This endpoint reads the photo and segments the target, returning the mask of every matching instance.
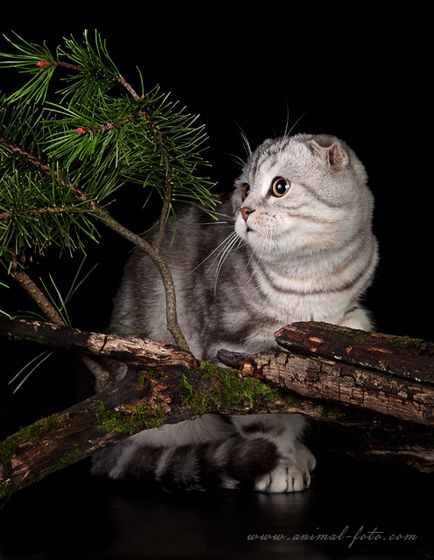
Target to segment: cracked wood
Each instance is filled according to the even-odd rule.
[[[282,353],[261,353],[253,356],[240,353],[221,351],[217,355],[225,365],[238,368],[274,385],[287,389],[307,398],[331,401],[395,417],[400,419],[434,427],[434,389],[430,384],[417,382],[402,378],[397,378],[389,374],[347,364],[320,357]]]
[[[172,345],[148,339],[135,337],[127,338],[111,334],[88,332],[51,323],[18,319],[11,319],[0,317],[0,336],[5,336],[10,339],[23,340],[39,343],[45,346],[54,347],[77,351],[93,355],[127,362],[132,365],[146,365],[150,367],[156,365],[183,365],[189,368],[197,367],[197,362],[190,352],[178,350]]]
[[[398,378],[400,377],[417,382],[423,382],[434,386],[434,343],[425,340],[382,333],[370,333],[329,324],[313,322],[295,323],[284,327],[276,332],[276,340],[280,346],[292,352],[313,354],[344,363],[365,367],[375,371],[386,372]]]

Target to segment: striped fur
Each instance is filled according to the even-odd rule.
[[[187,209],[170,223],[162,247],[173,273],[177,294],[179,320],[193,352],[198,358],[213,360],[218,349],[253,352],[275,348],[274,332],[283,325],[296,321],[317,320],[369,330],[372,322],[359,301],[372,279],[377,262],[377,244],[372,232],[373,198],[367,186],[367,178],[363,165],[351,149],[337,138],[323,135],[297,135],[266,141],[249,156],[230,198],[223,202],[218,212],[219,221],[214,223],[196,208]],[[203,488],[204,481],[229,487],[249,484],[258,491],[285,492],[300,490],[308,486],[315,458],[299,443],[305,423],[299,415],[273,416],[231,417],[229,422],[217,416],[208,416],[194,421],[143,432],[114,447],[99,454],[95,460],[94,471],[114,477],[155,478],[167,487]],[[112,316],[112,330],[123,334],[146,335],[152,338],[171,340],[165,324],[163,285],[158,273],[145,255],[136,251],[128,263]],[[289,189],[283,196],[277,196],[271,187],[276,178],[283,178]]]
[[[233,434],[227,438],[199,444],[188,444],[172,447],[136,446],[129,440],[117,447],[115,455],[110,450],[105,452],[108,461],[101,461],[100,466],[96,463],[93,471],[110,474],[116,470],[115,458],[131,450],[130,460],[120,474],[116,471],[114,478],[128,478],[140,481],[158,481],[164,488],[169,490],[182,488],[200,490],[216,487],[236,488],[246,484],[252,484],[254,480],[274,469],[278,461],[277,450],[271,441],[265,438],[246,439]],[[105,458],[102,453],[100,459]]]

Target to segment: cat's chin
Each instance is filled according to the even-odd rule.
[[[243,241],[247,241],[248,233],[251,231],[244,222],[237,221],[235,224],[235,228],[234,228],[236,233]]]
[[[261,239],[261,232],[247,224],[243,221],[239,221],[235,223],[235,231],[240,238],[244,241],[248,243],[252,240],[257,240]]]
[[[251,228],[247,227],[240,233],[237,232],[238,236],[249,246],[253,249],[259,249],[261,245],[261,236],[259,232]]]

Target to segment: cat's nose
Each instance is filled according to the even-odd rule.
[[[240,210],[240,212],[244,221],[247,221],[249,215],[255,211],[256,210],[249,207],[241,207]]]

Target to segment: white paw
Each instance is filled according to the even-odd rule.
[[[308,488],[310,484],[311,480],[310,472],[315,468],[316,461],[313,455],[307,448],[298,443],[295,453],[287,458],[281,460],[278,466],[272,471],[258,478],[255,483],[255,490],[260,492],[273,493],[283,493],[298,492]]]

